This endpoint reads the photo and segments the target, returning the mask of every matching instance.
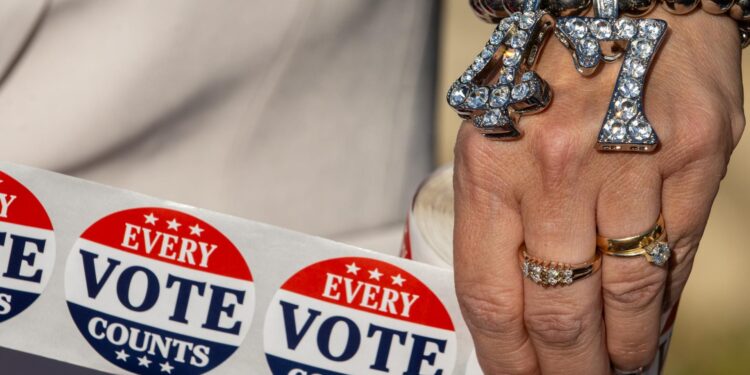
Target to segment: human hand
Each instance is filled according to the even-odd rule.
[[[592,77],[584,78],[575,71],[568,51],[556,40],[549,40],[535,70],[551,85],[556,97],[545,112],[521,118],[519,127],[525,134],[521,140],[510,142],[491,141],[479,134],[467,120],[460,129],[455,150],[455,200],[454,260],[457,293],[463,314],[475,341],[479,361],[485,373],[608,374],[611,365],[626,370],[648,365],[656,354],[661,312],[675,304],[684,287],[714,199],[731,154],[744,128],[739,40],[736,23],[727,16],[713,16],[701,11],[676,17],[658,8],[647,17],[667,20],[670,30],[650,69],[644,101],[645,110],[661,140],[661,147],[654,153],[604,153],[595,150],[596,141],[622,59],[606,65]],[[566,287],[544,288],[522,277],[517,251],[523,244],[534,257],[574,264],[593,258],[597,233],[607,237],[628,237],[651,229],[662,211],[673,254],[668,267],[662,268],[650,264],[641,257],[621,258],[603,256],[600,272]]]

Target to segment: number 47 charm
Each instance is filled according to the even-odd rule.
[[[547,83],[533,69],[546,39],[554,26],[554,18],[546,12],[538,9],[540,0],[524,0],[524,12],[516,12],[501,20],[483,49],[476,58],[474,62],[450,88],[447,99],[449,104],[464,118],[471,118],[481,133],[495,139],[515,139],[521,136],[521,132],[517,128],[517,124],[522,114],[531,114],[543,110],[551,101],[552,93]]]
[[[658,144],[658,138],[643,110],[643,93],[648,69],[667,29],[667,22],[656,19],[632,19],[624,17],[618,19],[618,9],[617,0],[594,0],[596,17],[558,17],[556,35],[560,41],[572,51],[575,67],[581,74],[588,75],[593,73],[601,60],[609,63],[620,57],[624,48],[624,58],[604,121],[598,137],[598,149],[608,151],[630,151],[645,152],[654,150]]]

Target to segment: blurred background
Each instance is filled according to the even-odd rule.
[[[715,203],[691,276],[681,302],[677,321],[664,374],[750,374],[750,296],[744,283],[747,279],[747,266],[750,262],[750,252],[742,240],[750,227],[750,175],[743,172],[750,169],[750,142],[746,133],[734,154],[727,174]],[[455,79],[460,75],[483,44],[493,27],[475,17],[465,0],[443,0],[441,19],[436,113],[437,123],[437,160],[440,165],[452,160],[452,149],[459,122],[454,112],[445,102],[444,94]],[[743,74],[745,88],[750,87],[750,47],[743,52]],[[747,112],[750,104],[746,95],[745,106]]]

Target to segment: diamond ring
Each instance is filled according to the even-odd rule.
[[[641,234],[635,236],[616,239],[612,239],[597,235],[597,247],[603,254],[620,257],[625,257],[644,256],[647,261],[657,266],[661,266],[666,265],[671,254],[671,250],[667,242],[667,237],[665,229],[663,216],[660,214],[656,224],[649,230]]]
[[[523,249],[519,254],[519,256],[524,277],[539,285],[544,287],[565,286],[571,285],[575,281],[588,277],[600,268],[601,258],[598,252],[587,262],[576,264],[570,264],[557,262],[547,261],[531,256]]]

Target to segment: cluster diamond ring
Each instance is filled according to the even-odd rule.
[[[585,278],[593,274],[600,268],[601,262],[600,254],[597,251],[592,258],[584,263],[572,264],[543,260],[529,255],[525,249],[518,253],[524,277],[541,286],[545,287],[566,286],[570,285],[575,281]]]
[[[671,250],[667,242],[667,237],[663,217],[661,213],[656,223],[652,228],[645,232],[635,236],[615,239],[597,235],[597,248],[603,253],[610,256],[625,257],[644,256],[648,262],[657,266],[664,266],[668,261],[671,254]]]

